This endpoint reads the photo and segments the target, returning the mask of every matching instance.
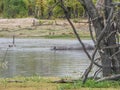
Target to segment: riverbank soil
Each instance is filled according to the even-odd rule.
[[[12,37],[14,35],[17,37],[32,37],[49,38],[73,38],[75,37],[70,25],[69,25],[68,21],[63,19],[59,20],[60,19],[52,20],[40,20],[33,18],[23,18],[21,19],[0,19],[0,37]],[[86,38],[86,37],[90,37],[89,31],[88,29],[88,25],[87,20],[77,19],[73,19],[75,20],[71,20],[75,26],[77,30],[81,37]]]

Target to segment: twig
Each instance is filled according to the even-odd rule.
[[[116,33],[116,31],[114,31],[110,32],[106,37],[106,40],[108,40],[109,36],[110,38],[112,34]]]
[[[120,33],[116,32],[117,43],[119,44],[120,39],[119,38],[119,34]]]
[[[116,55],[119,53],[120,53],[120,50],[118,50],[118,51],[114,53],[111,57],[108,57],[111,59]]]
[[[5,52],[5,54],[3,58],[3,63],[5,61],[7,54],[8,51],[10,47],[9,46]]]
[[[102,70],[102,68],[99,68],[94,74],[94,78],[95,80],[98,75]]]
[[[108,49],[120,47],[120,44],[117,44],[109,46],[105,47],[100,48],[102,49]]]
[[[94,44],[95,44],[96,41],[95,40],[93,34],[91,25],[90,16],[88,14],[89,18],[88,20],[89,22],[89,28],[90,34]]]

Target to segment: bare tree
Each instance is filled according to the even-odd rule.
[[[85,83],[91,70],[93,66],[93,65],[97,65],[100,69],[97,70],[100,70],[95,73],[95,77],[99,71],[101,71],[101,67],[102,69],[103,77],[108,77],[100,80],[100,81],[103,80],[107,79],[107,80],[112,78],[113,79],[119,78],[120,76],[120,51],[119,46],[120,48],[119,41],[119,24],[117,20],[115,22],[115,18],[117,18],[118,18],[119,14],[119,10],[116,9],[116,7],[120,5],[120,3],[113,3],[113,1],[111,0],[98,0],[97,5],[98,6],[99,4],[99,9],[103,11],[98,12],[98,7],[97,7],[93,4],[92,0],[78,0],[82,5],[87,13],[88,13],[89,19],[91,36],[95,44],[95,49],[92,55],[92,56],[88,53],[84,45],[84,44],[81,39],[76,30],[76,29],[70,20],[68,16],[69,13],[67,9],[64,4],[64,1],[62,0],[58,0],[61,2],[61,6],[63,9],[66,17],[71,26],[72,27],[75,34],[77,38],[82,45],[84,50],[88,57],[91,61],[90,65],[86,71],[85,72],[83,76],[83,83]],[[94,38],[92,33],[91,30],[91,24],[92,22],[95,31],[96,37]],[[98,59],[101,61],[101,65],[100,65],[95,61]],[[97,52],[99,53],[100,57],[98,58],[95,58]],[[102,8],[102,9],[100,8],[101,6]],[[101,12],[102,12],[102,16],[101,13]],[[100,5],[99,3],[100,1]]]

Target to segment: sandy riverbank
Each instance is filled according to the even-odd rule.
[[[52,37],[57,37],[55,38],[64,37],[74,37],[73,32],[71,28],[71,27],[67,21],[68,20],[40,20],[33,18],[24,18],[20,19],[0,19],[0,37],[12,37],[14,35],[18,37],[49,37],[47,38]],[[73,21],[73,23],[75,26],[79,34],[83,36],[89,36],[88,24],[84,23],[74,23]]]

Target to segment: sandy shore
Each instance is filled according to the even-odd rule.
[[[30,37],[32,36],[37,37],[52,36],[66,36],[66,35],[71,37],[72,34],[73,36],[73,32],[71,28],[71,27],[67,21],[68,20],[40,20],[33,18],[23,18],[21,19],[0,19],[0,37],[11,37],[13,34],[17,36],[24,37]],[[73,23],[78,31],[78,33],[82,34],[83,35],[88,35],[89,33],[88,28],[88,24],[84,23]]]
[[[0,30],[2,30],[6,28],[7,29],[18,29],[20,28],[31,27],[33,24],[34,19],[35,21],[39,21],[37,19],[33,18],[24,18],[20,19],[0,19]]]

